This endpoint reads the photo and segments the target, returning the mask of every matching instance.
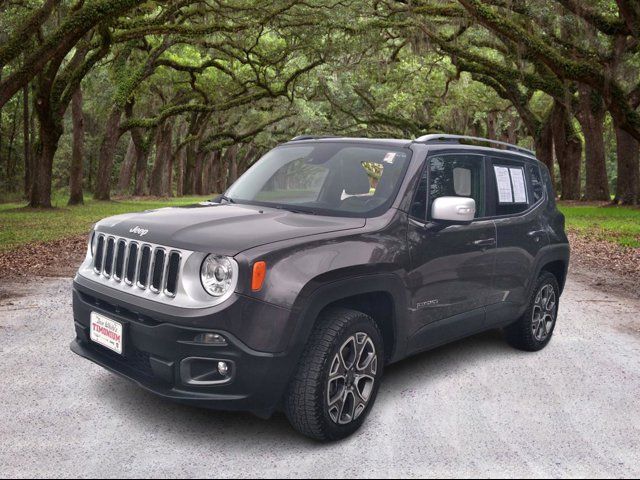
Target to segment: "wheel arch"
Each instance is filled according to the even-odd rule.
[[[322,285],[310,292],[302,292],[295,302],[292,314],[297,316],[298,320],[294,337],[295,345],[300,352],[304,348],[321,313],[328,308],[337,307],[348,308],[362,312],[372,317],[382,332],[385,345],[385,359],[387,364],[396,360],[406,348],[405,341],[406,336],[402,330],[402,320],[406,314],[406,292],[401,279],[396,275],[391,273],[362,275],[336,281]]]
[[[563,291],[566,280],[567,268],[565,262],[562,260],[557,260],[546,263],[542,266],[540,270],[539,275],[543,272],[548,272],[552,274],[557,279],[558,285],[560,289],[560,294]]]
[[[569,246],[566,244],[552,245],[545,248],[541,253],[537,263],[537,267],[535,271],[535,275],[530,282],[532,288],[536,280],[543,271],[549,272],[555,276],[561,293],[563,292],[567,277],[570,255]]]

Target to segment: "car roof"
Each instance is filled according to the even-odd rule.
[[[528,154],[523,152],[475,145],[444,143],[436,143],[434,144],[428,144],[429,150],[450,150],[454,149],[458,151],[465,151],[476,152],[480,151],[487,154],[491,154],[503,157],[507,156],[521,160],[533,162],[540,162],[534,154]]]
[[[375,145],[383,145],[399,147],[407,147],[413,143],[413,141],[408,139],[375,138],[353,137],[342,137],[320,136],[303,136],[295,138],[284,144],[286,145],[304,143],[333,143],[337,142],[352,143],[361,143]]]
[[[351,143],[361,143],[374,145],[393,146],[397,148],[406,148],[412,145],[417,144],[428,146],[429,148],[444,149],[478,150],[497,154],[508,155],[536,161],[538,161],[533,151],[511,144],[484,138],[453,135],[443,135],[435,134],[421,137],[415,140],[407,139],[375,138],[353,137],[325,136],[304,135],[295,137],[284,145],[303,143],[323,142],[322,143],[340,142]],[[497,148],[490,146],[478,145],[460,142],[484,142],[490,145],[500,146],[505,148]]]

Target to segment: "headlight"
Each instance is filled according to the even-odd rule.
[[[234,270],[234,264],[231,259],[225,256],[213,255],[208,255],[202,263],[200,275],[202,284],[206,292],[215,297],[220,297],[229,292],[234,282],[234,278],[237,273]]]

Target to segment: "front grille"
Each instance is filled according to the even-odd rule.
[[[148,285],[148,280],[149,274],[151,267],[151,247],[147,245],[143,245],[141,251],[141,256],[137,283],[140,288],[146,289]]]
[[[163,293],[170,297],[176,297],[180,268],[181,256],[180,252],[171,250],[161,246],[155,246],[127,239],[101,234],[96,234],[93,240],[94,248],[93,269],[96,274],[128,286],[150,291],[156,294]]]

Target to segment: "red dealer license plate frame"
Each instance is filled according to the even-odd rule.
[[[96,312],[91,312],[90,321],[90,337],[91,341],[120,355],[124,355],[124,324]]]

